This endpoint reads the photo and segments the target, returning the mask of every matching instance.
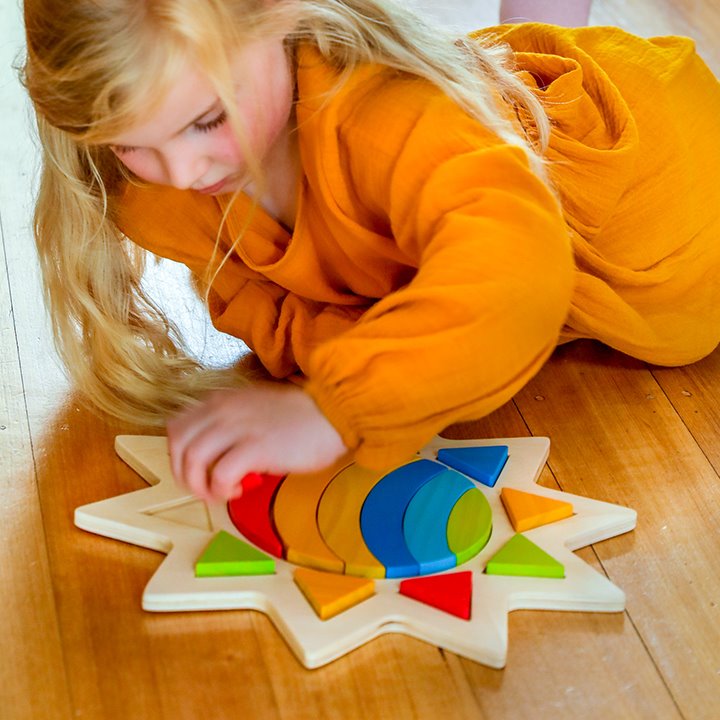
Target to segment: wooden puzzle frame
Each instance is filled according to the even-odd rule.
[[[493,531],[487,546],[475,557],[450,572],[471,571],[473,583],[471,616],[468,621],[398,594],[400,579],[375,580],[375,595],[328,620],[320,620],[292,578],[295,565],[278,558],[274,575],[235,577],[195,577],[194,563],[215,534],[221,530],[242,537],[229,518],[225,504],[207,506],[178,487],[172,479],[165,437],[118,436],[115,451],[152,486],[76,509],[75,524],[85,530],[168,554],[143,591],[142,608],[149,611],[253,609],[267,614],[300,661],[309,668],[322,666],[384,633],[403,633],[498,669],[506,664],[508,637],[507,613],[520,609],[569,610],[591,612],[615,612],[624,610],[624,593],[572,552],[577,549],[634,529],[637,514],[631,509],[538,486],[536,482],[549,453],[548,438],[516,438],[458,441],[437,438],[419,453],[421,457],[434,458],[440,448],[507,444],[510,456],[494,488],[481,487],[493,510]],[[485,564],[514,533],[499,497],[503,486],[573,503],[574,516],[523,533],[565,567],[565,579],[491,576],[484,573]]]

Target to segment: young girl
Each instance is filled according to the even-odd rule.
[[[350,453],[359,463],[379,468],[404,460],[445,426],[489,413],[508,400],[537,372],[559,342],[591,337],[648,362],[671,365],[692,362],[710,353],[720,340],[720,86],[684,38],[644,40],[611,28],[568,29],[542,24],[504,25],[459,41],[442,35],[388,0],[26,0],[28,55],[24,78],[36,110],[45,159],[34,227],[60,353],[77,384],[99,407],[120,417],[167,422],[174,473],[200,497],[225,498],[239,492],[239,480],[249,471],[285,472],[318,469]],[[173,327],[141,289],[142,250],[187,264],[204,293],[216,328],[246,340],[272,376],[296,383],[243,385],[237,374],[205,371],[185,355]],[[506,17],[522,16],[522,2],[507,0]]]

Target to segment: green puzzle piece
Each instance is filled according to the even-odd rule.
[[[274,574],[275,570],[275,560],[261,552],[249,544],[225,531],[220,531],[211,541],[197,561],[195,567],[195,577],[209,577]]]
[[[447,537],[449,549],[457,556],[457,566],[461,565],[479,553],[486,545],[491,535],[492,529],[492,511],[488,502],[482,492],[477,489],[473,488],[462,495],[453,508],[447,524]]]
[[[524,536],[516,533],[489,561],[486,568],[486,573],[492,575],[503,575],[528,577],[565,578],[564,566]]]

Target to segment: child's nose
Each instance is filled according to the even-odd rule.
[[[172,157],[166,160],[166,170],[168,178],[168,184],[179,189],[187,189],[191,187],[204,176],[208,168],[208,163],[206,159],[201,157],[194,157],[191,155],[183,153],[179,153]]]

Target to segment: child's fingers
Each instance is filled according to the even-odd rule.
[[[235,445],[242,442],[236,429],[210,424],[195,434],[185,446],[181,448],[181,455],[178,459],[179,469],[178,479],[194,494],[198,497],[205,498],[214,494],[210,477],[216,466],[227,452]]]
[[[170,456],[171,467],[173,474],[177,480],[182,481],[184,474],[184,460],[188,446],[194,441],[198,434],[203,432],[214,423],[214,418],[209,414],[202,415],[192,410],[175,416],[167,421],[166,426]]]
[[[210,495],[214,498],[222,500],[228,500],[241,494],[243,484],[247,481],[251,487],[254,481],[256,486],[260,478],[257,474],[255,465],[257,464],[250,444],[239,443],[234,445],[220,457],[210,471],[208,478]]]

